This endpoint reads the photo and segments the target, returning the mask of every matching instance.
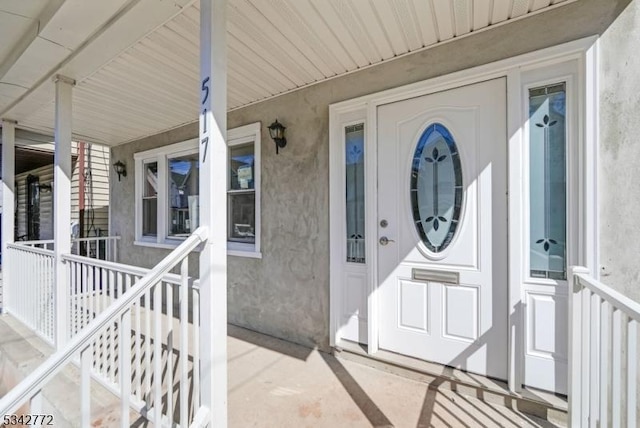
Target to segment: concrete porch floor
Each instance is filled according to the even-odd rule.
[[[229,326],[229,427],[461,427],[487,427],[556,426],[551,423],[500,405],[488,403],[447,389],[438,389],[438,380],[428,383],[405,378],[357,363],[234,326]],[[0,317],[0,355],[5,369],[10,363],[17,368],[16,382],[52,353],[52,348],[8,314]],[[57,391],[64,399],[53,403],[58,414],[67,416],[65,423],[55,426],[74,426],[71,415],[77,412],[72,396],[78,392],[72,384],[79,380],[75,373],[63,377],[57,376],[49,391]],[[93,387],[94,426],[117,426],[119,418],[115,397],[101,387]],[[139,419],[133,426],[146,426]],[[5,380],[12,377],[5,373]]]

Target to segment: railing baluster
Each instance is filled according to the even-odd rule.
[[[153,307],[154,327],[154,337],[153,335],[154,347],[153,363],[154,369],[153,375],[154,395],[154,425],[161,426],[162,406],[162,347],[161,340],[162,334],[161,330],[162,324],[161,320],[162,310],[162,305],[161,282],[158,282],[154,287],[153,293],[154,297]]]
[[[108,364],[109,368],[109,377],[113,382],[117,382],[115,366],[116,362],[115,351],[115,321],[109,324],[110,353],[109,354],[110,363]],[[115,287],[116,276],[114,271],[110,269],[109,274],[109,282],[110,304],[115,303]]]
[[[121,428],[130,428],[129,416],[130,410],[131,384],[131,361],[129,357],[131,350],[131,310],[127,309],[121,316],[120,329],[119,363],[120,379],[121,420]]]
[[[193,382],[193,411],[194,417],[197,410],[202,405],[200,393],[200,317],[199,290],[194,287],[192,288],[193,302],[193,316],[192,324],[194,333],[193,356],[193,372],[192,376]]]
[[[141,324],[141,304],[141,299],[134,304],[135,312],[134,311],[135,320],[135,375],[136,379],[135,388],[135,392],[139,399],[143,400],[144,398],[141,387],[142,385],[142,376],[141,361],[142,357],[141,352],[141,330],[140,332]]]
[[[145,362],[144,366],[145,374],[145,393],[146,395],[145,400],[148,410],[151,406],[151,397],[152,393],[151,386],[151,377],[152,373],[151,360],[151,339],[152,335],[151,328],[151,294],[149,290],[147,290],[144,295],[145,307],[144,316],[145,314]]]
[[[581,342],[582,346],[581,353],[582,358],[581,371],[581,377],[583,380],[583,385],[590,385],[589,371],[590,365],[589,357],[590,343],[589,332],[591,316],[590,309],[590,300],[591,292],[585,288],[581,291],[582,297],[581,303],[582,309],[582,323],[581,330],[582,338]],[[588,390],[582,394],[582,401],[581,405],[582,411],[582,417],[581,426],[586,426],[588,423],[589,395]]]
[[[180,269],[181,281],[179,288],[180,297],[179,304],[180,312],[179,316],[180,322],[180,343],[179,347],[180,351],[179,358],[180,366],[179,389],[180,401],[179,405],[180,427],[187,427],[189,411],[188,406],[189,385],[188,376],[189,353],[188,344],[189,327],[188,316],[189,286],[188,279],[188,258],[184,258],[181,263]]]
[[[167,377],[167,416],[170,423],[173,421],[173,398],[174,376],[173,353],[173,316],[174,312],[173,303],[173,286],[170,284],[165,282],[164,284],[166,292],[166,307],[167,329],[166,335],[167,339],[167,371],[166,369]]]
[[[611,347],[610,333],[611,325],[611,305],[602,299],[600,305],[601,315],[600,334],[601,338],[600,355],[600,407],[599,411],[600,417],[600,426],[604,427],[608,426],[609,402],[610,365]]]
[[[627,372],[626,377],[627,389],[626,393],[627,401],[627,428],[635,428],[637,423],[637,419],[636,415],[637,411],[637,372],[638,360],[637,356],[638,336],[638,322],[633,319],[629,319],[627,323]]]
[[[39,390],[31,398],[29,402],[29,412],[32,414],[41,414],[43,413],[42,392],[43,391]]]
[[[100,357],[99,362],[100,370],[100,374],[106,378],[108,378],[106,367],[106,361],[107,331],[108,330],[104,329],[99,337],[99,341]],[[99,299],[100,303],[100,314],[107,309],[109,305],[106,299],[107,275],[107,269],[102,267],[99,271],[100,275]]]
[[[599,406],[599,394],[600,390],[599,385],[599,341],[600,321],[599,317],[600,313],[600,299],[595,293],[590,293],[590,316],[589,335],[590,339],[589,360],[590,364],[589,369],[589,377],[591,384],[589,389],[590,395],[590,426],[596,428],[597,423],[599,418],[598,414]]]
[[[81,406],[81,427],[87,427],[91,426],[91,410],[90,406],[91,398],[90,386],[91,382],[91,368],[93,364],[93,353],[92,346],[89,345],[83,349],[80,354],[81,370],[80,392]]]
[[[622,345],[621,330],[622,326],[621,319],[621,311],[615,308],[614,307],[613,319],[612,342],[612,380],[611,384],[612,390],[612,399],[611,403],[612,411],[612,415],[611,422],[613,427],[619,427],[621,420],[621,349]]]

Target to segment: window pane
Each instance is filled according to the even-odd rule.
[[[170,158],[168,161],[168,195],[169,213],[168,236],[187,236],[194,231],[198,227],[199,190],[199,170],[198,153],[194,153],[186,155]]]
[[[413,159],[410,190],[413,218],[418,233],[426,247],[437,254],[447,248],[455,235],[459,223],[463,196],[462,170],[459,153],[453,137],[447,128],[438,122],[425,129],[418,142]]]
[[[157,200],[158,178],[158,162],[144,163],[144,189],[142,205],[143,215],[142,223],[143,235],[150,236],[157,236]]]
[[[157,162],[152,162],[150,163],[145,163],[144,168],[145,173],[144,188],[144,197],[153,197],[157,196],[158,182],[158,166]]]
[[[157,199],[143,199],[143,235],[148,236],[157,236]]]
[[[254,189],[254,168],[255,160],[254,147],[253,142],[247,145],[229,147],[229,162],[230,168],[229,189],[233,190],[248,189]]]
[[[364,125],[361,124],[345,127],[345,139],[346,181],[346,216],[347,262],[365,263],[365,249],[364,188]]]
[[[566,159],[565,155],[566,141],[566,92],[564,83],[530,90],[529,96],[530,178],[530,273],[532,277],[559,279],[566,279]]]
[[[229,228],[228,235],[230,241],[238,242],[255,243],[255,192],[242,193],[229,194]]]

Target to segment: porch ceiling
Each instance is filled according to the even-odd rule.
[[[195,120],[198,114],[199,48],[199,2],[192,0],[161,2],[150,0],[105,0],[89,4],[84,0],[55,0],[47,2],[31,0],[2,2],[0,6],[0,35],[10,48],[0,46],[0,117],[17,120],[21,128],[51,133],[54,119],[54,88],[50,77],[59,73],[75,79],[73,124],[74,138],[114,145],[157,133]],[[228,107],[233,109],[375,64],[476,31],[568,3],[575,0],[379,0],[374,2],[361,0],[228,0]]]

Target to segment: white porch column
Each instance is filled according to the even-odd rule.
[[[71,189],[72,167],[71,149],[72,129],[72,91],[75,81],[63,76],[54,77],[55,87],[55,143],[54,166],[54,185],[53,189],[54,197],[54,225],[55,281],[55,341],[57,349],[61,349],[69,338],[68,319],[68,301],[69,287],[67,270],[62,260],[62,255],[71,253]]]
[[[7,243],[14,243],[15,215],[15,129],[16,122],[6,119],[2,121],[2,181],[3,185],[2,194],[2,248],[4,279],[7,280],[7,270],[11,268],[5,263],[7,255]],[[5,312],[7,300],[7,287],[2,284],[2,297],[0,311]]]
[[[208,407],[211,413],[210,427],[227,427],[227,231],[227,156],[226,133],[227,107],[226,97],[227,91],[226,0],[201,0],[200,6],[201,14],[200,55],[201,65],[200,155],[200,225],[208,228],[208,240],[200,256],[201,352],[201,393],[202,405]]]

